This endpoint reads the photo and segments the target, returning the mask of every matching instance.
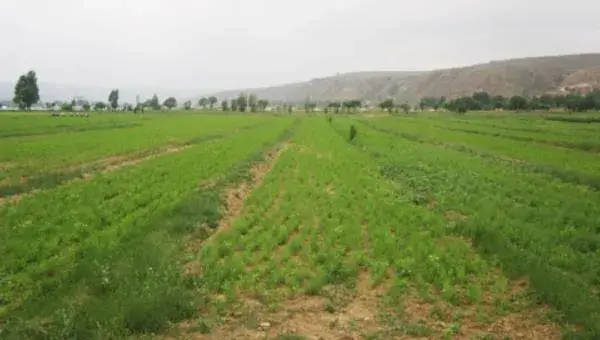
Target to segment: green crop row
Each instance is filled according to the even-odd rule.
[[[161,328],[174,313],[181,317],[190,314],[190,300],[181,284],[177,264],[167,262],[173,260],[172,256],[182,245],[182,236],[169,236],[171,231],[189,228],[197,228],[202,221],[198,216],[188,221],[185,217],[191,213],[214,219],[218,209],[218,195],[213,192],[194,194],[204,182],[221,175],[244,159],[248,158],[273,141],[292,125],[292,119],[271,120],[257,128],[222,139],[196,145],[182,152],[152,159],[137,166],[98,176],[90,180],[56,188],[25,198],[18,205],[6,205],[0,208],[0,235],[3,241],[0,245],[0,279],[0,302],[3,306],[3,318],[11,337],[26,334],[32,338],[46,338],[43,333],[51,328],[54,338],[82,338],[104,338],[136,331],[153,331],[155,327]],[[53,321],[46,326],[39,318],[49,316]],[[152,309],[159,320],[145,319]]]
[[[560,133],[546,132],[542,133],[507,130],[500,130],[494,127],[484,126],[480,125],[474,126],[466,126],[463,124],[452,124],[452,122],[445,121],[434,126],[452,131],[464,132],[505,138],[519,141],[532,142],[588,151],[596,152],[600,151],[600,134],[588,136],[582,136],[578,133],[574,133],[567,135],[561,135]]]
[[[488,156],[497,157],[524,169],[536,172],[547,173],[569,182],[587,185],[596,188],[600,188],[600,160],[596,154],[583,151],[538,144],[499,137],[462,132],[451,131],[436,127],[426,121],[417,121],[413,122],[400,119],[387,119],[381,120],[363,121],[367,124],[382,130],[388,130],[409,139],[422,142],[443,145],[449,148],[474,153],[487,154]]]
[[[460,127],[490,129],[495,129],[500,131],[521,132],[527,132],[532,133],[531,136],[547,137],[550,135],[554,138],[568,141],[574,139],[588,141],[588,139],[597,140],[600,129],[590,129],[585,126],[577,124],[574,126],[562,123],[549,124],[547,121],[538,119],[507,119],[500,122],[493,120],[488,121],[484,120],[465,119],[454,119],[438,120],[432,123],[442,123],[442,125],[448,125],[456,127]]]
[[[585,334],[580,334],[583,338],[594,339],[600,337],[600,298],[598,291],[600,284],[600,227],[598,223],[600,192],[562,182],[545,175],[524,172],[520,169],[495,159],[401,138],[395,134],[383,133],[361,124],[356,142],[362,151],[373,156],[379,164],[382,174],[402,185],[411,188],[414,202],[441,213],[451,212],[465,218],[450,229],[454,233],[470,238],[478,249],[488,258],[499,262],[504,269],[516,276],[526,276],[530,281],[532,287],[538,297],[564,313],[566,320],[585,326]],[[352,122],[338,120],[334,123],[339,131],[347,131]],[[481,141],[484,146],[492,145],[494,137],[488,137],[492,142]],[[410,130],[424,131],[411,125]],[[439,136],[435,138],[445,139],[447,135]],[[400,122],[394,128],[399,129]]]

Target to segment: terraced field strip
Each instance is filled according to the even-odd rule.
[[[600,192],[562,182],[546,175],[523,172],[503,163],[495,163],[476,155],[401,138],[360,125],[356,144],[365,153],[372,155],[379,164],[382,174],[399,185],[408,187],[412,192],[412,202],[452,218],[454,222],[446,227],[448,232],[468,238],[485,257],[500,264],[505,271],[516,277],[525,277],[538,298],[556,308],[555,318],[584,326],[576,336],[585,339],[597,339],[600,335],[600,313],[597,308],[600,303],[598,280],[600,276],[600,257],[597,251],[600,247],[600,229],[596,217],[600,212]],[[333,125],[338,131],[346,132],[355,121],[337,119]]]
[[[586,185],[596,189],[600,189],[600,159],[597,154],[573,149],[544,145],[528,142],[511,140],[506,138],[451,131],[435,127],[427,122],[414,122],[387,119],[363,121],[368,125],[412,140],[439,145],[465,152],[486,155],[503,160],[507,160],[527,171],[537,172],[549,174],[567,182]]]
[[[13,172],[14,179],[6,177],[0,184],[0,198],[11,201],[20,201],[20,195],[37,190],[51,188],[68,181],[79,179],[90,179],[95,173],[114,171],[126,166],[136,165],[143,161],[159,156],[175,152],[179,152],[199,143],[223,137],[256,127],[256,125],[249,125],[237,127],[235,125],[224,131],[220,130],[213,131],[209,129],[192,138],[176,142],[171,139],[167,144],[134,151],[127,154],[118,154],[84,163],[72,164],[57,168],[43,170],[39,168],[24,170],[16,174],[16,168]]]
[[[62,117],[58,119],[54,117],[35,115],[8,116],[0,114],[0,139],[4,138],[43,135],[48,135],[60,133],[112,129],[127,128],[141,125],[137,122],[133,122],[131,115],[120,115],[108,114],[85,118],[79,117]]]
[[[7,171],[0,173],[0,183],[7,178],[14,182],[23,177],[29,177],[42,173],[47,173],[79,164],[88,163],[109,157],[129,154],[145,150],[155,149],[167,145],[180,145],[208,135],[223,133],[239,128],[257,125],[274,118],[262,117],[251,117],[245,119],[229,116],[220,117],[187,116],[169,119],[163,118],[146,119],[132,116],[132,122],[142,123],[144,125],[125,129],[92,131],[42,136],[7,138],[0,140],[0,163],[9,162],[15,165]]]
[[[535,132],[511,131],[504,130],[493,127],[488,127],[479,125],[474,127],[464,126],[464,124],[453,124],[448,121],[442,123],[433,125],[436,127],[453,131],[470,133],[511,139],[519,141],[531,142],[545,144],[591,152],[600,152],[600,135],[581,136],[581,134],[573,134],[566,136],[549,132],[539,133]]]
[[[470,118],[458,118],[438,119],[428,118],[434,124],[438,123],[447,124],[457,127],[464,127],[490,129],[492,128],[500,131],[519,132],[526,132],[531,133],[535,136],[541,136],[548,137],[549,134],[554,138],[560,138],[568,141],[574,138],[586,141],[590,138],[593,140],[598,138],[598,133],[600,133],[600,127],[591,129],[588,127],[578,124],[574,126],[570,124],[550,122],[542,119],[506,119],[501,121],[495,120],[490,120],[474,119]]]
[[[371,157],[350,146],[328,124],[324,118],[305,118],[298,131],[271,170],[245,199],[239,215],[231,224],[202,246],[195,260],[197,264],[196,281],[200,288],[198,298],[203,304],[200,316],[175,327],[167,338],[190,339],[339,339],[343,338],[398,339],[411,337],[454,338],[505,336],[524,339],[556,339],[560,337],[560,329],[540,318],[540,309],[532,306],[523,294],[522,281],[512,283],[473,251],[466,240],[449,236],[448,231],[455,222],[447,220],[443,214],[412,202],[412,187],[388,181],[381,176]]]
[[[190,224],[186,216],[190,211],[208,217],[215,214],[213,193],[197,192],[200,184],[224,172],[268,145],[291,126],[293,119],[279,119],[229,137],[205,143],[200,147],[157,157],[121,171],[101,174],[90,180],[59,187],[23,199],[20,204],[0,206],[0,236],[4,240],[0,246],[0,275],[3,279],[0,294],[2,305],[0,323],[7,324],[3,332],[9,338],[95,338],[114,338],[141,331],[153,331],[164,326],[167,321],[192,312],[177,264],[172,262],[174,255],[183,245],[181,234],[189,232]]]

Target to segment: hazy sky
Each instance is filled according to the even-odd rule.
[[[271,85],[358,70],[415,70],[441,68],[515,57],[600,51],[600,3],[596,0],[412,0],[51,0],[0,0],[0,81],[12,81],[28,69],[35,68],[41,81],[114,87],[127,86],[157,86],[173,88],[218,89]]]

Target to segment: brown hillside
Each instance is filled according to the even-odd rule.
[[[463,95],[469,95],[477,91],[485,91],[493,95],[537,95],[547,92],[560,90],[561,87],[583,84],[600,85],[600,54],[571,55],[527,58],[497,61],[465,67],[431,71],[415,72],[357,72],[316,79],[306,82],[264,88],[228,91],[216,94],[221,98],[231,98],[237,96],[241,91],[254,93],[261,97],[273,101],[301,103],[308,97],[315,101],[324,101],[354,99],[377,101],[392,96],[398,101],[416,102],[422,97],[433,96],[445,96],[450,98]]]

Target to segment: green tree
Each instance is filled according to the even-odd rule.
[[[61,104],[61,111],[72,112],[73,110],[73,106],[72,102],[65,102]]]
[[[568,110],[574,112],[582,112],[586,110],[587,109],[586,104],[585,98],[583,97],[579,94],[573,93],[571,93],[565,96],[565,105]]]
[[[147,102],[148,106],[155,110],[159,110],[161,107],[159,99],[157,95],[158,94],[154,94],[152,98]]]
[[[119,90],[117,89],[113,89],[109,94],[108,101],[110,105],[110,107],[114,110],[116,110],[118,106],[119,96]]]
[[[214,105],[218,103],[218,101],[217,97],[213,96],[212,96],[208,98],[208,104],[210,108],[210,110],[213,110],[214,106]]]
[[[248,104],[250,108],[251,112],[253,112],[253,113],[258,111],[258,99],[256,95],[254,94],[250,94],[248,98]]]
[[[198,101],[198,105],[204,109],[206,109],[207,106],[209,102],[208,98],[204,97],[203,97]]]
[[[192,105],[192,104],[191,100],[187,100],[189,101],[185,101],[184,104],[184,109],[186,110],[190,110]]]
[[[339,113],[340,109],[342,105],[340,102],[332,102],[328,104],[327,107],[328,108],[334,109],[335,114],[336,113]]]
[[[492,96],[491,103],[492,108],[497,109],[502,109],[506,107],[506,98],[503,98],[505,97],[501,95],[497,95],[493,97]]]
[[[163,105],[169,109],[171,109],[177,106],[177,101],[174,97],[170,97],[164,100]]]
[[[540,104],[547,108],[551,108],[556,107],[556,102],[555,97],[549,94],[545,94],[540,97]]]
[[[403,110],[404,113],[407,114],[410,112],[411,108],[409,104],[407,103],[403,103],[405,104],[400,105],[400,109]]]
[[[587,94],[586,97],[587,109],[592,110],[600,110],[600,89],[597,89]]]
[[[260,111],[265,111],[266,109],[269,105],[269,101],[265,99],[262,99],[258,100],[258,104],[257,102]]]
[[[248,99],[246,94],[242,92],[243,93],[240,93],[237,99],[237,105],[239,109],[240,112],[246,112],[248,105]]]
[[[316,107],[316,103],[312,102],[312,101],[310,97],[306,97],[305,99],[304,108],[306,113],[313,112]]]
[[[515,95],[510,98],[509,103],[509,109],[511,110],[518,111],[526,109],[528,105],[528,103],[527,99],[521,96]]]
[[[357,112],[360,107],[362,106],[362,102],[359,100],[348,100],[346,101],[345,101],[341,104],[344,109],[346,109],[346,112],[349,113],[352,111]]]
[[[96,111],[98,111],[106,109],[107,105],[103,102],[96,102],[95,104],[94,102],[93,109]]]
[[[438,99],[434,97],[425,97],[421,99],[419,103],[419,107],[422,111],[427,108],[431,108],[435,110],[437,110],[441,105],[444,99],[442,98]]]
[[[231,111],[233,111],[235,112],[239,110],[239,105],[238,98],[235,98],[231,100]]]
[[[20,109],[30,110],[32,105],[40,101],[38,84],[37,83],[37,77],[35,71],[31,70],[26,73],[20,76],[15,86],[13,102],[17,104]]]
[[[227,101],[226,99],[221,101],[221,107],[222,111],[229,111],[229,106],[228,99]]]
[[[475,92],[477,93],[473,93],[472,98],[477,104],[477,108],[479,109],[488,110],[492,108],[491,102],[491,98],[487,92]]]
[[[87,112],[90,111],[91,107],[90,103],[86,101],[82,104],[82,106],[83,110]]]
[[[394,102],[392,98],[385,100],[380,103],[379,106],[382,110],[386,110],[391,113],[394,107]]]

